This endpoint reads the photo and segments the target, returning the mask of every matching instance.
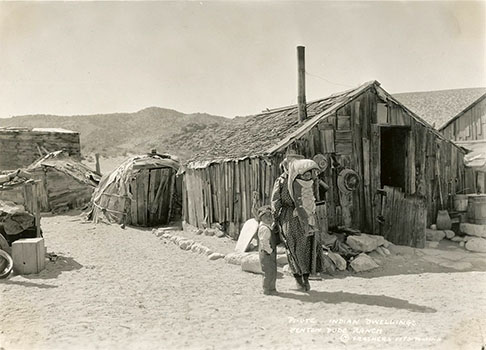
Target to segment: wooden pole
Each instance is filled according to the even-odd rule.
[[[97,153],[95,154],[96,162],[96,172],[99,174],[101,174],[100,167],[99,157],[99,153]]]
[[[298,71],[298,112],[299,122],[303,121],[307,118],[306,105],[305,82],[305,47],[301,46],[297,47]]]

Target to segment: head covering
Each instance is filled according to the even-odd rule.
[[[289,172],[288,187],[291,198],[294,200],[293,183],[298,175],[301,175],[309,171],[314,169],[319,170],[319,167],[315,161],[308,159],[295,159],[289,163]]]
[[[267,205],[266,205],[259,208],[258,209],[257,214],[258,220],[260,220],[262,216],[268,213],[271,214],[272,212],[271,206]]]
[[[299,159],[303,159],[305,158],[301,155],[297,154],[288,154],[280,164],[279,167],[283,174],[284,173],[288,173],[289,167],[289,163],[294,160]]]

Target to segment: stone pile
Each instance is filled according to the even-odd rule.
[[[216,260],[224,258],[225,254],[215,252],[208,247],[200,243],[182,236],[179,236],[165,230],[160,229],[158,230],[154,230],[152,231],[156,236],[169,242],[173,243],[183,250],[189,251],[207,256],[209,260]]]
[[[466,223],[460,223],[460,231],[465,234],[464,239],[460,244],[463,242],[466,249],[473,252],[477,252],[486,253],[486,225],[481,225]]]
[[[438,247],[440,240],[447,239],[453,242],[457,242],[460,246],[470,251],[485,253],[486,251],[486,225],[480,225],[468,223],[461,223],[459,229],[463,236],[455,235],[454,231],[448,230],[443,231],[441,230],[437,230],[435,225],[432,225],[430,229],[426,229],[427,248],[434,248]]]
[[[392,254],[388,248],[393,245],[382,236],[361,233],[363,234],[358,235],[348,236],[346,242],[351,248],[360,253],[359,255],[352,260],[349,264],[353,271],[358,272],[368,271],[379,267],[383,263],[383,259]]]

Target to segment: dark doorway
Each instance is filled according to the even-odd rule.
[[[406,162],[408,139],[409,129],[405,127],[381,127],[381,185],[399,188],[405,191],[406,171]]]

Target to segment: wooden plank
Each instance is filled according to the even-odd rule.
[[[131,200],[130,204],[131,212],[131,218],[130,223],[133,225],[138,225],[138,203],[137,205],[138,197],[138,189],[137,185],[138,183],[136,178],[131,180],[130,184],[131,194]],[[189,208],[191,205],[191,200],[189,200],[189,204],[188,202]]]
[[[323,154],[329,153],[333,153],[335,152],[334,131],[333,129],[327,129],[325,130],[321,130],[320,132],[323,149],[322,150]]]
[[[335,146],[335,152],[341,155],[351,155],[352,153],[352,143],[347,141],[345,142],[340,142],[336,141]]]
[[[337,130],[340,130],[347,131],[351,129],[351,117],[348,115],[339,115],[337,119]]]
[[[377,123],[380,124],[387,124],[388,122],[388,108],[386,104],[384,103],[378,103],[377,106]]]
[[[155,216],[151,208],[154,204],[157,190],[157,186],[155,176],[155,172],[156,174],[157,170],[149,170],[148,173],[148,221],[149,225],[154,225],[156,221]]]
[[[372,228],[372,209],[371,211],[372,206],[371,179],[370,180],[371,174],[371,169],[370,171],[371,163],[371,158],[370,154],[371,152],[370,145],[370,141],[366,138],[362,138],[363,162],[363,177],[362,179],[363,183],[365,206],[365,218],[366,226],[368,229]]]
[[[368,227],[371,232],[378,233],[379,229],[379,225],[376,219],[381,211],[381,198],[379,195],[375,195],[381,187],[381,132],[380,127],[373,123],[371,126],[370,162],[370,170],[369,168],[370,176],[369,199],[365,199],[365,206],[368,206],[372,209],[366,214],[367,218],[366,222]],[[363,157],[363,167],[366,162]],[[365,151],[363,147],[363,155]]]
[[[360,102],[356,101],[353,105],[351,120],[352,124],[352,143],[353,147],[352,156],[352,166],[362,180],[363,177],[362,144],[361,128],[359,123],[360,115]],[[353,205],[354,209],[353,214],[353,227],[364,230],[363,216],[363,211],[365,210],[364,197],[364,188],[363,181],[361,181],[358,190],[353,193]]]

